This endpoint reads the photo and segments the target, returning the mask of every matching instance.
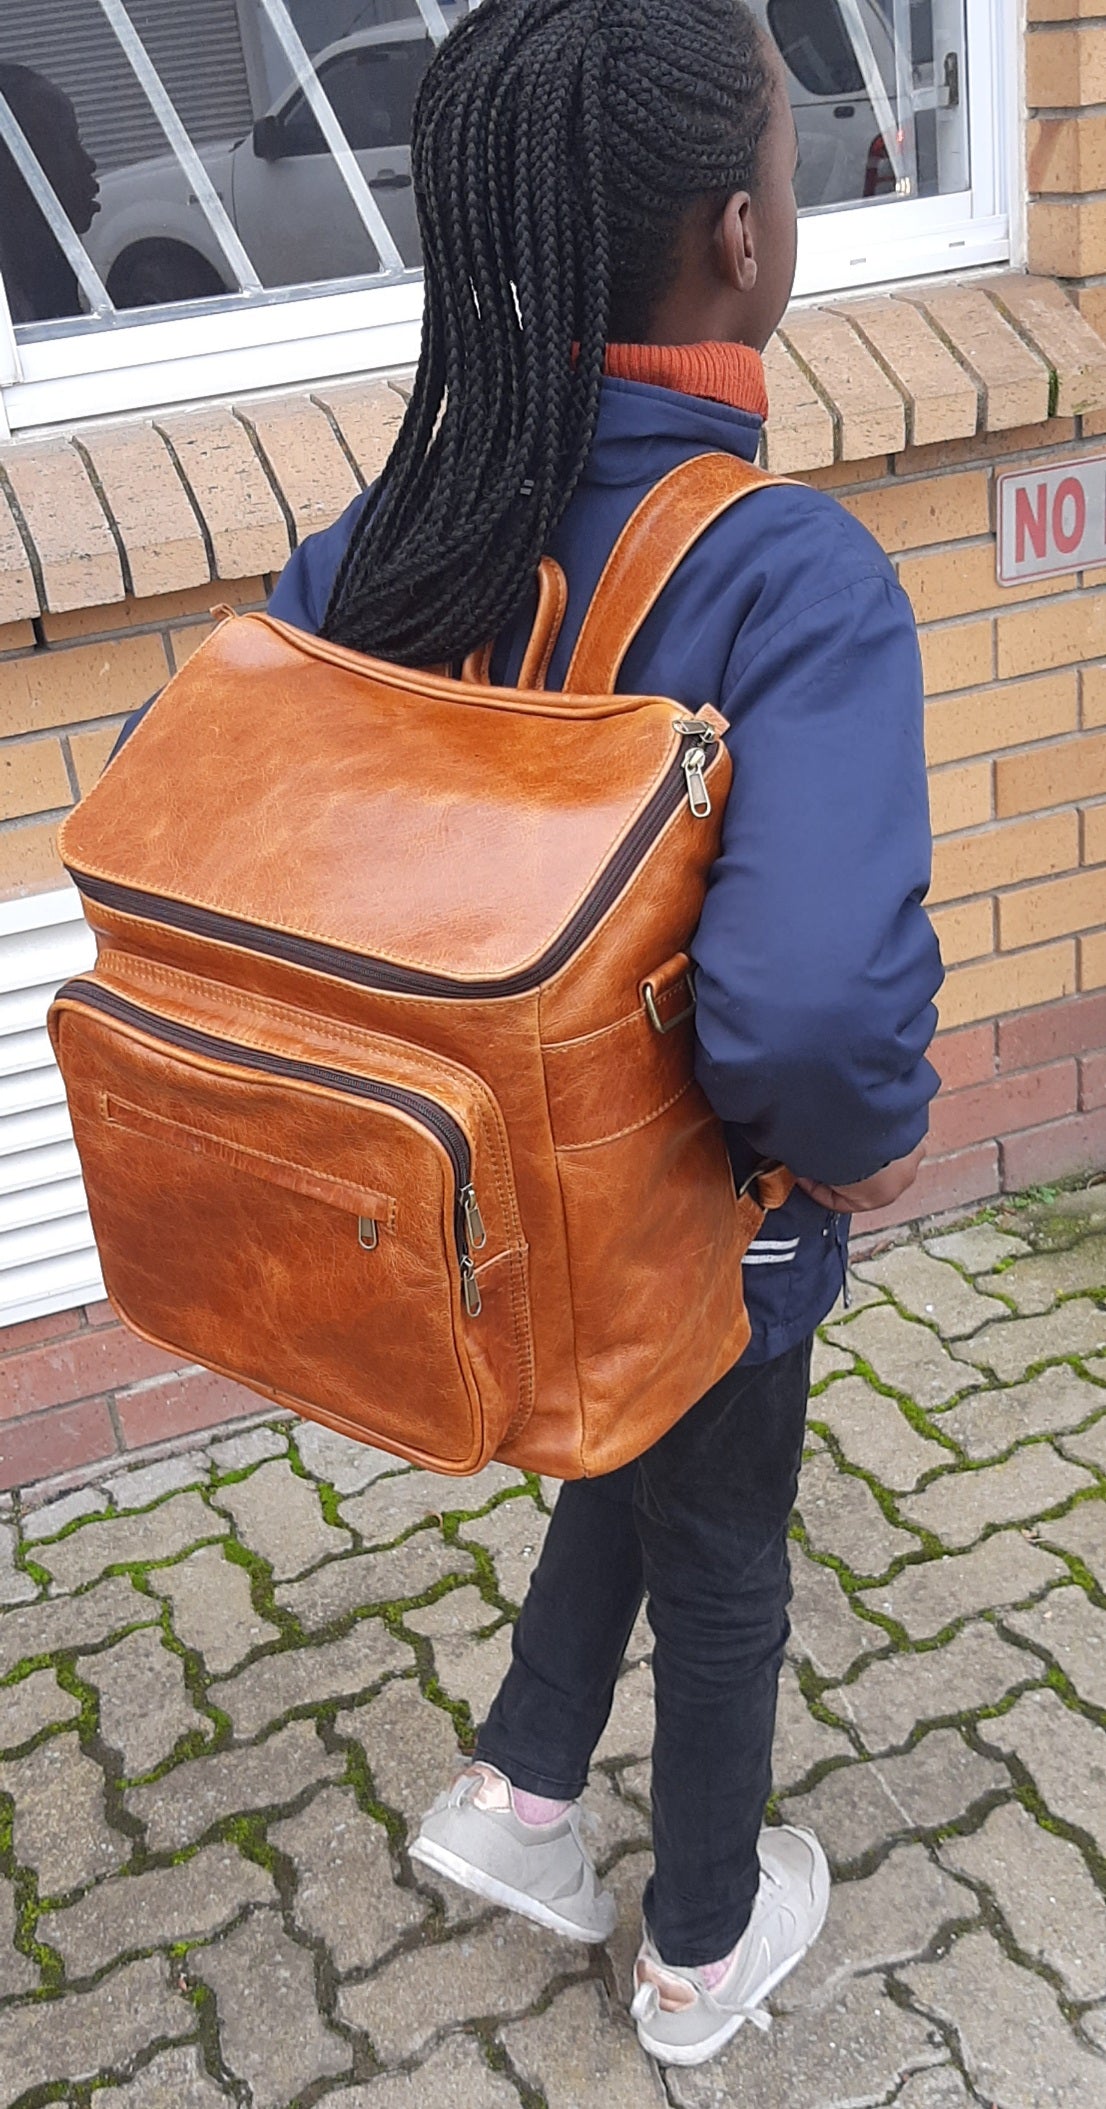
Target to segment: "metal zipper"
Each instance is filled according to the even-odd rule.
[[[436,1101],[421,1093],[368,1079],[321,1064],[281,1056],[168,1020],[95,983],[77,978],[60,987],[55,1001],[87,1006],[183,1051],[223,1061],[260,1074],[311,1082],[408,1113],[439,1141],[450,1159],[455,1185],[455,1233],[464,1301],[471,1316],[480,1315],[481,1301],[471,1254],[487,1244],[486,1232],[472,1182],[471,1148],[463,1129]],[[373,1249],[359,1227],[364,1249]]]
[[[711,809],[705,778],[721,751],[717,734],[705,720],[677,720],[674,728],[682,743],[695,742],[689,752],[678,754],[621,845],[557,939],[533,966],[499,980],[465,981],[364,956],[343,947],[284,934],[232,916],[93,877],[69,866],[70,874],[81,892],[100,906],[244,949],[379,991],[453,999],[506,998],[534,991],[563,967],[602,920],[663,827],[687,797],[697,818],[707,817]]]

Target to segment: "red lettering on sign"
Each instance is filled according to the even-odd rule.
[[[1073,476],[1068,476],[1056,489],[1053,506],[1052,528],[1054,543],[1061,554],[1070,555],[1080,544],[1086,531],[1087,513],[1086,495],[1081,482]],[[1070,525],[1065,525],[1065,509],[1070,504],[1073,509]]]
[[[1048,541],[1048,492],[1046,482],[1041,482],[1037,487],[1035,505],[1028,488],[1018,488],[1015,494],[1015,511],[1016,563],[1025,563],[1027,556],[1027,536],[1037,558],[1042,560],[1046,557]]]

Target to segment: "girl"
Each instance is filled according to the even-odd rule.
[[[700,1081],[725,1127],[738,1176],[764,1157],[785,1161],[799,1185],[750,1251],[745,1279],[754,1340],[739,1364],[633,1467],[563,1488],[514,1638],[512,1664],[467,1768],[424,1819],[416,1859],[574,1939],[604,1940],[614,1921],[579,1838],[577,1805],[642,1599],[655,1636],[654,1873],[647,1890],[633,2009],[643,2047],[665,2062],[698,2063],[721,2048],[811,1944],[827,1911],[828,1868],[816,1839],[793,1827],[762,1828],[789,1591],[786,1539],[802,1449],[812,1333],[839,1291],[849,1216],[894,1202],[915,1177],[937,1079],[926,1061],[941,963],[921,902],[930,876],[920,666],[911,612],[890,565],[864,530],[830,499],[791,485],[761,491],[718,520],[683,563],[630,650],[619,687],[719,708],[729,722],[736,778],[695,951]],[[567,572],[570,602],[549,678],[557,686],[611,545],[649,487],[687,457],[723,449],[752,460],[767,409],[761,355],[789,300],[796,256],[795,132],[777,52],[738,0],[486,0],[441,47],[419,96],[412,157],[427,271],[424,343],[408,417],[377,489],[295,555],[271,599],[273,613],[346,645],[409,664],[452,662],[494,636],[493,680],[512,682],[529,632],[536,565],[548,550]]]

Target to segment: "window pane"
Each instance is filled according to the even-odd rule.
[[[469,8],[467,0],[154,0],[2,0],[0,16],[0,264],[17,329],[125,310],[319,284],[418,267],[420,253],[410,174],[410,136],[415,95],[439,34]]]
[[[927,197],[967,190],[970,182],[966,101],[967,87],[963,0],[756,0],[756,11],[766,20],[784,59],[799,139],[798,200],[805,211],[905,197]]]

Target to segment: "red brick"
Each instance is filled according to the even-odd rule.
[[[1106,1164],[1106,1108],[1093,1112],[1073,1115],[1066,1119],[1028,1130],[1022,1134],[1008,1138],[1002,1146],[1005,1189],[1011,1191],[1089,1170],[1096,1170]]]
[[[1077,1110],[1078,1079],[1075,1061],[1070,1060],[1039,1069],[992,1079],[986,1084],[941,1096],[934,1104],[931,1115],[931,1150],[939,1155],[960,1150],[974,1143],[992,1140],[1047,1121],[1057,1120]]]
[[[80,1311],[68,1310],[22,1321],[0,1330],[0,1356],[28,1348],[34,1345],[63,1338],[81,1331]]]
[[[264,1398],[215,1373],[204,1370],[119,1396],[115,1408],[125,1448],[131,1449],[202,1430],[245,1415],[263,1413],[266,1403]]]
[[[66,1342],[31,1349],[0,1362],[0,1422],[104,1393],[181,1367],[179,1362],[119,1327],[85,1331]]]
[[[926,1159],[914,1187],[892,1208],[854,1218],[855,1228],[862,1235],[937,1214],[992,1197],[999,1191],[999,1164],[997,1143],[987,1142],[942,1158]]]
[[[993,1020],[939,1035],[930,1052],[930,1060],[941,1077],[944,1091],[955,1092],[970,1086],[986,1082],[995,1073],[995,1028]]]
[[[1106,1050],[1100,1050],[1080,1061],[1080,1108],[1085,1112],[1090,1112],[1106,1106]]]
[[[103,1299],[84,1307],[85,1320],[89,1326],[98,1328],[110,1324],[120,1324],[113,1307],[108,1299]]]
[[[1085,1054],[1106,1044],[1106,996],[1106,992],[1053,1003],[998,1020],[998,1052],[1000,1072],[1035,1067],[1066,1056]]]
[[[0,1489],[6,1490],[115,1456],[117,1447],[107,1404],[103,1399],[90,1399],[78,1405],[57,1408],[0,1427]]]

